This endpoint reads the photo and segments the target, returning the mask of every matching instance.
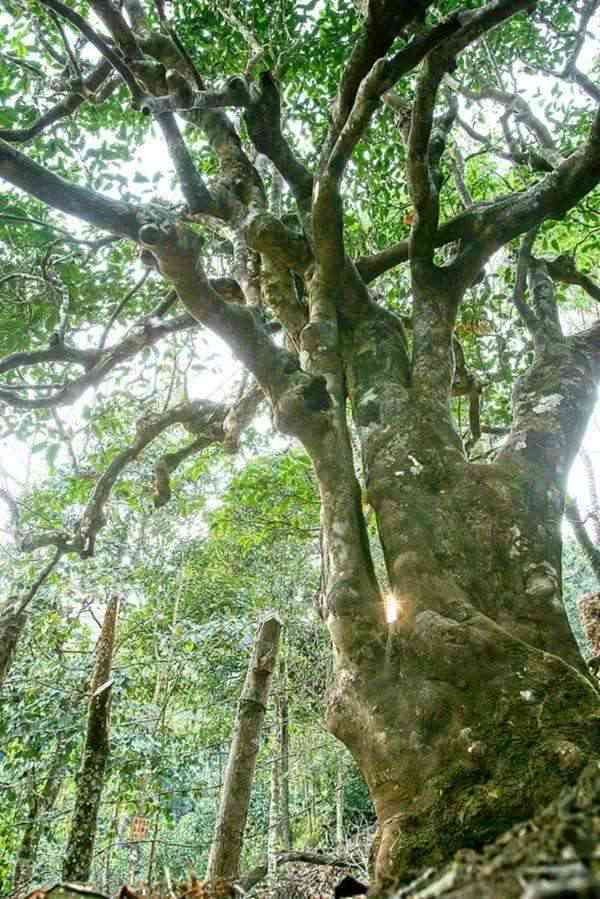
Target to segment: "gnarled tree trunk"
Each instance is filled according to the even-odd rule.
[[[374,869],[375,892],[415,873],[421,865],[439,862],[461,846],[480,846],[516,820],[527,818],[575,778],[590,757],[600,752],[600,707],[567,623],[561,600],[561,526],[567,474],[593,405],[598,367],[598,338],[584,342],[555,332],[552,341],[535,329],[536,361],[515,389],[513,429],[492,465],[468,464],[452,424],[448,404],[452,376],[448,324],[457,300],[417,268],[411,380],[390,386],[382,336],[373,328],[351,328],[348,361],[350,395],[362,447],[369,501],[375,510],[391,593],[382,596],[371,580],[366,548],[339,515],[339,490],[326,488],[343,480],[340,452],[321,478],[327,567],[322,609],[336,648],[336,681],[329,702],[329,727],[351,750],[367,780],[379,820]],[[532,261],[532,303],[551,302],[552,284]]]

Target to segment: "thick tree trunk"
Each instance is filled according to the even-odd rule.
[[[514,502],[506,502],[514,488],[514,471],[501,478],[471,471],[439,504],[439,513],[428,520],[429,536],[398,555],[394,593],[398,617],[381,635],[377,657],[365,647],[362,661],[356,645],[352,654],[339,653],[337,684],[330,701],[330,725],[351,750],[368,782],[380,825],[374,873],[376,890],[416,873],[421,866],[440,862],[460,847],[479,847],[516,821],[529,817],[578,774],[591,756],[600,752],[600,713],[597,695],[581,671],[558,655],[579,664],[565,627],[552,626],[555,613],[551,603],[559,601],[556,554],[536,554],[540,518],[527,527]],[[397,522],[405,540],[410,533],[408,521]],[[430,504],[412,504],[413,515]],[[532,499],[528,489],[522,496],[524,503]]]
[[[244,833],[259,746],[259,741],[279,645],[281,623],[277,617],[273,616],[263,621],[258,628],[252,657],[250,661],[242,692],[227,765],[225,772],[223,790],[207,870],[207,881],[234,880],[239,876],[239,867]]]
[[[410,378],[403,376],[397,339],[382,312],[348,327],[342,338],[349,394],[361,445],[369,504],[374,507],[390,590],[383,596],[374,580],[363,528],[353,525],[350,499],[342,515],[344,496],[351,497],[353,469],[345,462],[341,437],[335,454],[309,441],[321,487],[324,566],[323,613],[334,643],[336,674],[328,705],[328,726],[351,750],[367,782],[380,825],[373,855],[372,889],[374,896],[463,847],[479,847],[516,821],[530,817],[576,777],[590,758],[600,756],[600,710],[598,693],[587,676],[561,602],[561,524],[567,475],[595,400],[597,336],[587,345],[555,335],[536,334],[536,361],[515,388],[512,431],[493,464],[468,464],[450,412],[452,309],[459,302],[436,269],[425,276],[416,261],[413,272],[416,310]],[[548,286],[536,268],[535,294]]]
[[[517,820],[528,818],[556,795],[561,786],[574,780],[589,758],[600,753],[600,712],[597,694],[586,676],[562,608],[560,582],[562,491],[550,468],[523,462],[507,450],[494,466],[468,465],[452,448],[441,450],[435,436],[444,418],[426,405],[413,411],[413,422],[392,453],[388,444],[381,454],[367,446],[370,500],[376,511],[392,592],[382,600],[381,623],[375,638],[372,626],[354,628],[350,641],[344,637],[345,608],[339,603],[329,610],[329,625],[336,643],[337,675],[329,706],[329,726],[353,753],[367,781],[380,825],[374,856],[374,894],[418,872],[421,867],[444,860],[461,847],[479,847]],[[520,441],[539,452],[540,436],[521,433]],[[392,606],[391,623],[384,622],[384,606]]]
[[[92,680],[86,734],[80,770],[78,776],[75,803],[67,846],[63,863],[63,880],[84,883],[89,880],[98,814],[105,770],[109,752],[109,719],[111,692],[111,674],[116,624],[119,610],[119,598],[113,595],[106,609],[103,625],[96,646],[96,664]]]

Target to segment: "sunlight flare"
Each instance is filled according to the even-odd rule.
[[[386,621],[390,626],[398,621],[399,605],[397,598],[393,593],[388,593],[385,598],[385,613]]]

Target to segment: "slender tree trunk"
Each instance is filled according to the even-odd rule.
[[[272,760],[271,773],[271,789],[269,811],[268,852],[268,875],[271,882],[273,882],[277,864],[277,852],[280,848],[280,822],[281,818],[280,795],[280,760],[277,754],[278,750],[277,748]]]
[[[44,566],[39,575],[27,592],[22,595],[10,598],[0,610],[0,689],[5,680],[15,655],[17,645],[27,622],[27,609],[37,593],[57,564],[61,555],[61,550],[57,550],[49,562]]]
[[[277,617],[272,616],[261,623],[258,628],[252,657],[248,669],[240,700],[237,718],[225,774],[220,806],[208,863],[207,878],[211,882],[221,879],[231,880],[238,877],[242,846],[259,745],[259,741],[279,645],[281,623]]]
[[[345,837],[344,832],[344,788],[343,765],[342,759],[339,755],[337,760],[336,781],[336,844],[339,849],[343,845]]]
[[[150,895],[152,895],[154,871],[160,821],[160,806],[156,811],[153,831],[152,835],[149,855],[148,870],[146,885]]]
[[[572,528],[576,538],[594,573],[600,585],[600,545],[594,541],[588,532],[586,526],[582,521],[576,501],[572,497],[567,497],[565,505],[565,514]]]
[[[109,827],[106,850],[104,874],[104,889],[106,893],[110,893],[112,853],[113,846],[119,829],[119,813],[120,809],[119,788],[119,783],[117,786],[117,797],[115,800],[113,813]]]
[[[39,793],[32,789],[29,799],[29,810],[28,819],[17,856],[14,877],[14,892],[19,895],[24,891],[31,881],[39,844],[43,830],[43,819],[54,806],[64,778],[63,771],[64,757],[60,752],[56,752],[51,764],[43,786]]]
[[[98,813],[105,771],[109,753],[109,719],[111,692],[111,674],[115,633],[119,607],[119,598],[113,595],[107,607],[101,631],[96,646],[96,663],[91,686],[86,735],[77,783],[75,804],[68,841],[63,863],[63,880],[84,883],[89,880]]]
[[[282,849],[292,849],[292,837],[290,817],[290,791],[289,768],[289,710],[286,660],[282,658],[279,665],[278,715],[279,723],[280,771],[280,834]]]

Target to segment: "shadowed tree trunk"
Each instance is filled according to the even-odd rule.
[[[0,689],[8,673],[13,660],[17,645],[27,623],[27,608],[44,582],[55,567],[61,556],[61,552],[57,551],[43,569],[38,577],[27,592],[20,596],[10,598],[0,610]]]
[[[83,884],[89,880],[96,830],[98,813],[109,749],[109,719],[112,687],[111,674],[116,626],[119,608],[119,598],[113,595],[107,606],[101,631],[96,646],[96,662],[90,690],[87,725],[80,769],[78,774],[74,809],[71,821],[71,826],[63,863],[63,879]]]
[[[207,880],[211,882],[222,880],[235,880],[239,875],[240,857],[254,776],[260,736],[278,651],[281,626],[279,619],[273,616],[263,621],[258,628],[253,651],[240,699],[228,761],[225,771],[222,795],[207,867]]]
[[[289,707],[287,673],[287,664],[285,658],[281,658],[279,666],[279,678],[277,700],[279,731],[280,763],[280,832],[281,844],[284,849],[292,849],[292,837],[290,817],[290,792],[289,769]]]
[[[44,817],[52,810],[64,779],[64,773],[63,769],[65,760],[58,747],[57,748],[45,780],[39,792],[34,788],[30,790],[28,819],[17,855],[14,878],[14,890],[17,895],[24,893],[31,880],[44,824]]]

